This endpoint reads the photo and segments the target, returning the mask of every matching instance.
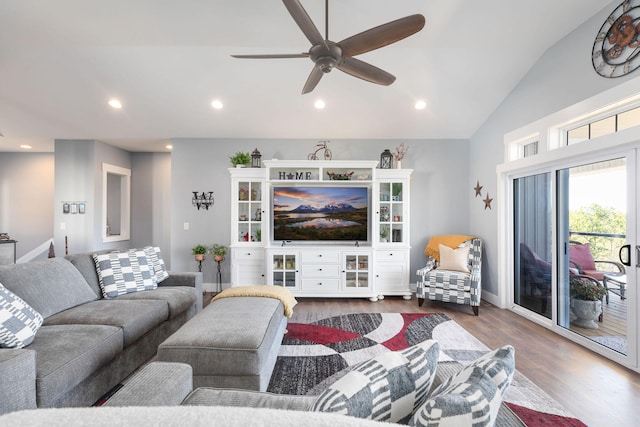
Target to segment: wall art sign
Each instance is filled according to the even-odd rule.
[[[213,191],[199,193],[198,191],[193,191],[192,203],[198,210],[203,209],[207,210],[214,204],[214,200]]]

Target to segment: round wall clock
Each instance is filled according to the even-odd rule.
[[[597,35],[592,49],[592,60],[595,71],[602,76],[612,78],[624,76],[640,66],[640,0],[625,0],[607,18]]]

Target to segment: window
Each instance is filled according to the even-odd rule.
[[[523,145],[523,156],[524,158],[532,156],[538,154],[538,141],[533,142],[529,143]]]
[[[567,131],[567,145],[571,145],[602,136],[610,134],[640,125],[640,106],[632,109],[606,117]]]

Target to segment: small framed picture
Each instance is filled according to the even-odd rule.
[[[65,203],[67,202],[63,203],[63,214],[68,214],[70,210],[70,206],[69,203]]]
[[[70,213],[73,214],[77,214],[78,212],[78,204],[76,203],[71,203],[70,206]]]
[[[82,202],[78,204],[78,208],[79,214],[85,214],[86,207],[85,203]]]

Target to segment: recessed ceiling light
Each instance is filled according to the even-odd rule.
[[[120,109],[122,108],[122,104],[121,103],[118,99],[113,98],[109,100],[108,103],[112,108],[116,109]]]
[[[324,101],[321,99],[319,99],[315,101],[314,105],[316,109],[324,109],[326,105]]]
[[[422,100],[420,100],[415,103],[414,108],[417,110],[422,110],[426,108],[426,102]]]
[[[166,148],[166,149],[170,150],[174,147],[170,144],[169,144],[165,146]]]
[[[219,100],[214,100],[211,102],[211,106],[215,109],[219,109],[218,110],[223,108],[223,103]]]
[[[25,149],[30,149],[34,148],[30,145],[26,144],[22,144],[21,146],[20,144],[20,148]]]

